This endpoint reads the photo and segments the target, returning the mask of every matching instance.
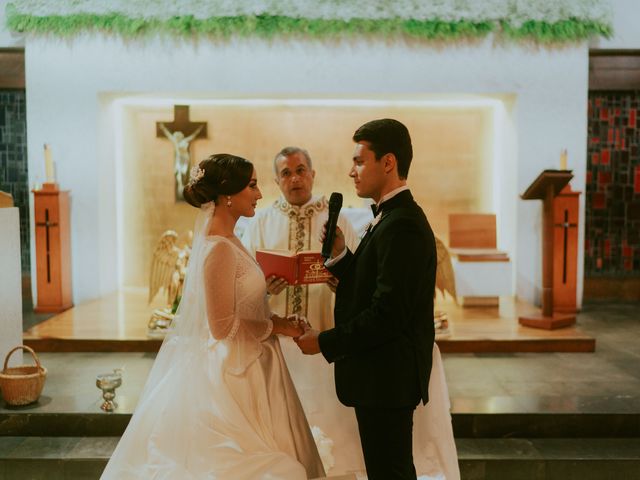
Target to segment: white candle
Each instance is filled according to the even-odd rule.
[[[567,168],[567,149],[563,149],[561,153],[560,160],[560,170],[566,170]]]
[[[50,148],[48,144],[44,144],[45,168],[46,182],[51,183],[55,183],[55,178],[53,162],[51,156],[51,152]]]

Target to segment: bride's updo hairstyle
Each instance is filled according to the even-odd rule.
[[[197,208],[206,203],[217,200],[219,195],[233,195],[243,190],[249,184],[253,171],[253,164],[246,159],[229,154],[214,154],[193,167],[189,183],[183,188],[183,198],[191,205]]]

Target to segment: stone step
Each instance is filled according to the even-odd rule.
[[[640,479],[640,438],[620,439],[584,439],[580,438],[562,439],[480,439],[457,439],[457,445],[462,479],[485,480],[499,479],[544,480]],[[23,437],[7,436],[0,438],[0,480],[22,479],[27,480],[85,480],[98,479],[118,441],[118,437]],[[329,476],[333,480],[342,480],[340,476]]]
[[[640,479],[640,438],[621,439],[617,438],[574,438],[528,439],[517,438],[505,439],[456,439],[462,479],[493,480],[515,479],[520,480],[597,480]]]
[[[452,413],[452,420],[453,429],[455,438],[629,438],[640,437],[640,413],[518,413],[472,414]]]
[[[104,468],[120,437],[17,437],[0,437],[0,480],[38,480],[42,479],[53,480],[83,480],[99,479]]]
[[[458,353],[546,353],[554,352],[575,353],[595,352],[596,340],[577,331],[573,334],[560,337],[542,337],[538,335],[533,337],[521,336],[514,338],[489,338],[485,335],[480,338],[461,338],[451,337],[437,338],[437,344],[443,354]],[[40,338],[30,337],[28,333],[23,343],[39,353],[47,352],[51,353],[72,352],[98,352],[102,353],[125,352],[134,352],[157,353],[162,343],[162,340],[146,339],[119,339],[115,338],[105,339],[61,338]]]
[[[492,413],[458,413],[454,412],[451,416],[455,438],[629,438],[640,437],[640,413]],[[96,406],[94,412],[78,412],[74,413],[56,412],[34,412],[4,409],[0,413],[0,436],[41,436],[45,435],[66,436],[121,436],[131,419],[131,413],[104,413]]]
[[[80,437],[98,437],[121,436],[126,428],[131,418],[131,413],[112,413],[108,414],[99,411],[95,413],[34,413],[12,412],[5,412],[0,413],[0,439],[4,436],[37,436]]]

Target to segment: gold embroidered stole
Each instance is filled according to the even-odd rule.
[[[312,227],[314,216],[328,208],[328,204],[325,197],[320,197],[300,207],[291,205],[282,198],[276,202],[275,207],[289,218],[288,249],[295,252],[311,249]],[[295,285],[286,288],[286,315],[295,314],[307,317],[308,313],[309,293],[309,285]]]

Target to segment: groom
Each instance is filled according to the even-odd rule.
[[[368,480],[417,479],[412,454],[412,430],[414,409],[420,401],[427,402],[434,336],[433,305],[437,256],[433,233],[422,210],[413,199],[406,182],[412,157],[412,147],[409,132],[403,124],[393,119],[381,119],[366,123],[355,132],[353,139],[356,143],[350,172],[358,197],[373,199],[375,203],[373,220],[354,253],[345,248],[344,237],[338,228],[327,268],[339,279],[335,307],[335,328],[320,333],[312,328],[296,340],[302,351],[307,354],[322,353],[328,362],[334,362],[336,389],[339,400],[344,404],[355,407]]]

